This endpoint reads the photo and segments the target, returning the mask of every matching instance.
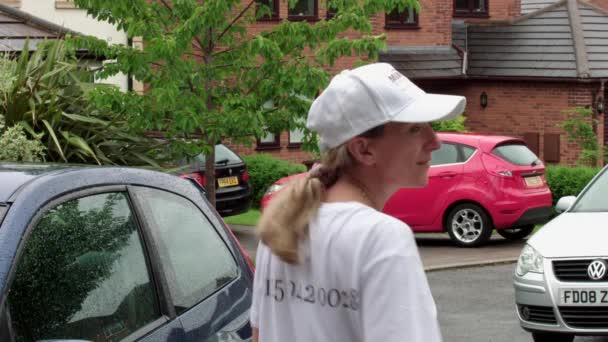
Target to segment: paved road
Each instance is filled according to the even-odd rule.
[[[514,291],[512,285],[512,275],[514,264],[439,271],[426,273],[438,308],[440,322],[445,342],[528,342],[532,341],[531,335],[520,328],[514,309]],[[608,337],[577,337],[574,342],[608,342]]]

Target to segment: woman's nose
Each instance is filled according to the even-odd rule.
[[[429,124],[429,136],[428,141],[426,145],[427,149],[431,151],[437,150],[439,149],[441,145],[441,141],[440,141],[438,136]]]

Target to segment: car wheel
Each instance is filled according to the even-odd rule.
[[[538,332],[538,333],[534,332],[533,334],[532,332],[533,341],[536,342],[571,342],[573,341],[575,336],[573,335],[568,334],[550,333],[542,333]]]
[[[507,239],[512,240],[517,240],[522,239],[528,236],[534,229],[535,225],[528,225],[524,226],[497,230],[498,234]]]
[[[468,203],[458,205],[451,210],[447,218],[445,227],[453,242],[462,247],[475,247],[484,244],[490,237],[492,230],[492,225],[488,216],[484,210],[479,205]]]

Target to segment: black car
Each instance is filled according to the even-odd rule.
[[[222,217],[236,215],[245,212],[250,209],[252,193],[249,181],[249,176],[245,163],[236,153],[226,146],[218,143],[215,147],[216,208]],[[194,179],[204,188],[206,187],[205,172],[205,158],[204,154],[200,154],[190,160],[181,162],[181,164],[188,164],[187,168],[180,172],[180,177]]]
[[[253,267],[235,238],[206,200],[199,187],[184,179],[164,173],[123,167],[82,167],[66,165],[0,164],[0,342],[56,340],[188,342],[201,341],[251,341],[252,335],[249,319],[253,274]]]

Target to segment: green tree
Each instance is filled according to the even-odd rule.
[[[581,149],[578,160],[579,164],[595,166],[598,160],[608,160],[608,156],[606,148],[601,148],[598,143],[597,135],[594,129],[599,121],[594,117],[592,108],[576,107],[568,110],[570,117],[559,126],[566,131],[569,141],[577,143]]]
[[[328,4],[338,12],[330,21],[322,19],[314,23],[289,21],[285,20],[262,32],[254,32],[248,30],[257,18],[270,14],[270,9],[254,0],[74,0],[77,6],[85,9],[95,18],[115,24],[131,38],[143,37],[143,50],[124,46],[110,45],[105,41],[91,37],[75,39],[76,44],[116,62],[106,64],[98,77],[102,78],[120,72],[131,75],[148,86],[140,106],[128,111],[131,120],[141,127],[163,131],[171,141],[171,150],[178,155],[193,156],[203,151],[206,156],[207,193],[211,202],[215,203],[214,144],[222,138],[230,138],[232,142],[250,143],[252,136],[260,137],[267,130],[276,132],[287,129],[302,128],[304,117],[310,104],[308,100],[326,86],[330,78],[327,67],[333,65],[339,57],[354,55],[372,61],[384,46],[384,36],[373,36],[370,18],[381,11],[390,12],[393,8],[419,7],[417,0],[330,0]],[[105,100],[111,103],[134,103],[128,99],[138,95],[131,93],[115,93]],[[312,133],[307,132],[308,147],[314,146]],[[289,6],[294,7],[297,1],[289,0]],[[198,134],[201,139],[192,139]]]

